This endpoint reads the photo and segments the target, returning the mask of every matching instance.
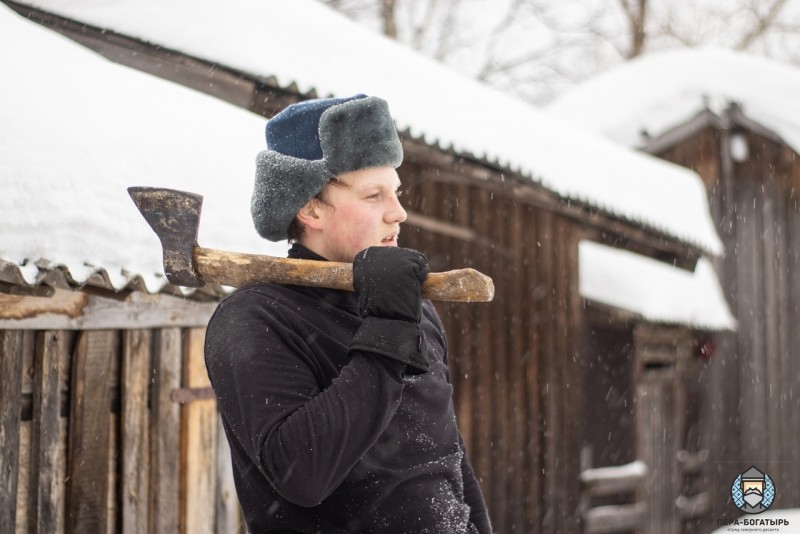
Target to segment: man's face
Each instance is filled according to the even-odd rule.
[[[352,262],[358,252],[370,246],[396,246],[401,223],[406,220],[407,214],[399,202],[398,195],[400,180],[394,168],[388,167],[381,167],[356,171],[338,176],[338,183],[328,186],[323,195],[319,208],[323,240],[319,248],[324,249],[314,251],[331,261]]]

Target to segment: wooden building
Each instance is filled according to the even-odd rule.
[[[741,322],[737,333],[719,336],[717,343],[720,358],[707,382],[709,400],[713,407],[706,423],[708,448],[716,453],[711,457],[721,467],[727,462],[756,465],[773,477],[781,492],[775,506],[781,508],[797,508],[800,504],[800,450],[800,424],[797,417],[800,402],[795,393],[800,385],[800,337],[795,326],[800,318],[800,266],[797,255],[800,245],[800,207],[797,202],[800,180],[800,159],[797,145],[791,146],[774,131],[748,116],[735,101],[721,113],[701,112],[692,122],[693,133],[681,134],[651,147],[654,154],[698,170],[708,187],[716,220],[730,253],[719,264],[719,272],[730,302]],[[723,484],[730,476],[729,471],[719,468],[716,483]]]
[[[800,182],[800,121],[796,96],[800,90],[800,69],[759,58],[731,52],[692,50],[648,57],[591,81],[556,103],[553,110],[643,151],[694,170],[704,179],[717,229],[725,244],[726,254],[715,263],[721,282],[739,324],[737,332],[716,335],[716,353],[700,385],[703,409],[697,440],[709,453],[712,469],[710,484],[719,493],[713,505],[714,519],[738,517],[741,513],[728,499],[726,490],[738,474],[755,465],[773,478],[777,493],[772,508],[785,509],[800,507],[800,430],[798,388],[800,384],[800,336],[795,325],[800,321],[800,267],[796,251],[800,248],[800,208],[797,201]],[[662,84],[658,73],[668,73],[672,80]],[[592,116],[591,109],[606,109],[608,114]]]
[[[426,124],[400,127],[406,156],[400,171],[409,215],[402,244],[425,251],[435,271],[470,265],[494,278],[496,297],[491,304],[446,304],[438,306],[448,334],[452,382],[459,424],[490,509],[496,532],[581,532],[604,528],[610,511],[643,529],[654,500],[645,472],[679,474],[671,455],[685,449],[696,426],[696,413],[672,421],[674,401],[694,406],[694,376],[704,365],[694,354],[708,329],[687,324],[669,324],[587,300],[580,292],[580,243],[588,241],[631,251],[691,271],[703,255],[720,253],[716,235],[701,224],[690,231],[681,226],[681,215],[659,221],[647,218],[648,210],[665,199],[640,197],[637,212],[626,212],[589,193],[546,185],[530,176],[540,171],[502,160],[498,154],[427,137]],[[317,90],[283,77],[283,72],[254,72],[201,58],[197,52],[182,51],[165,42],[130,37],[110,23],[105,27],[10,2],[15,10],[119,62],[189,86],[268,117],[287,104],[317,95]],[[172,394],[191,400],[201,384],[193,381],[191,362],[199,323],[155,325],[156,330],[142,334],[120,324],[122,332],[101,337],[119,353],[122,385],[130,372],[144,373],[163,360],[164,343],[182,357],[184,382]],[[624,174],[632,189],[636,180],[673,180],[687,184],[696,179],[688,173],[561,127],[530,111],[532,118],[563,144],[562,158],[573,157],[566,139],[577,139],[604,160],[594,168],[598,178]],[[639,403],[638,388],[653,390],[648,381],[663,385],[660,402],[637,415],[633,409],[605,410],[608,379],[632,405]],[[44,351],[28,348],[36,335],[45,343],[49,330],[70,329],[42,324],[37,334],[21,333],[13,319],[2,324],[7,351],[36,355]],[[648,445],[642,421],[675,423],[675,447]],[[75,370],[91,344],[87,333],[66,333]],[[704,215],[691,186],[686,186],[686,216],[704,222]],[[135,350],[147,351],[152,362],[144,370],[130,371],[130,355]],[[139,493],[125,483],[113,497],[117,506]],[[160,431],[152,403],[148,420],[136,419],[153,432]],[[613,427],[615,450],[602,450],[603,432]],[[183,506],[205,506],[210,501],[181,493]],[[500,96],[477,91],[476,110]],[[604,474],[595,468],[632,465],[631,469]],[[191,436],[182,429],[180,439],[214,441],[211,435]],[[523,116],[529,113],[527,105],[502,103]],[[180,474],[185,476],[190,448],[183,448]],[[181,408],[190,414],[207,405],[190,403]],[[178,328],[187,328],[181,347],[176,347]],[[611,414],[642,419],[621,424]],[[161,441],[151,434],[149,446],[141,444],[136,454]],[[217,499],[231,498],[228,489],[217,489]],[[544,163],[553,156],[534,145]],[[126,390],[121,387],[120,405],[128,406]],[[216,515],[217,526],[231,516],[225,512]],[[152,402],[163,388],[155,386],[149,394]],[[542,172],[553,183],[559,172]],[[148,510],[157,517],[161,508],[153,504]],[[73,379],[71,398],[80,391]],[[186,479],[179,487],[193,491]]]

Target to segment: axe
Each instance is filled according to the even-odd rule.
[[[162,244],[164,269],[168,280],[175,286],[200,287],[208,283],[237,287],[259,281],[353,291],[352,264],[347,263],[294,259],[211,249],[198,246],[197,240],[203,196],[197,194],[169,189],[146,187],[129,187],[128,191],[137,207],[157,235]],[[474,269],[466,268],[438,273],[430,273],[421,287],[422,297],[433,300],[463,302],[490,302],[495,294],[492,279]]]

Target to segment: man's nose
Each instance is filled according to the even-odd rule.
[[[400,223],[404,222],[407,218],[407,213],[401,204],[397,195],[393,195],[392,205],[386,215],[387,222],[392,223]]]

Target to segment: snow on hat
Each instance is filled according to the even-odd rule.
[[[251,202],[251,212],[256,230],[263,237],[274,242],[287,239],[288,228],[297,213],[307,202],[321,191],[330,180],[341,174],[367,168],[389,166],[397,168],[403,160],[403,150],[385,99],[360,94],[352,97],[308,100],[291,105],[268,121],[266,129],[267,149],[257,155],[255,184]]]

